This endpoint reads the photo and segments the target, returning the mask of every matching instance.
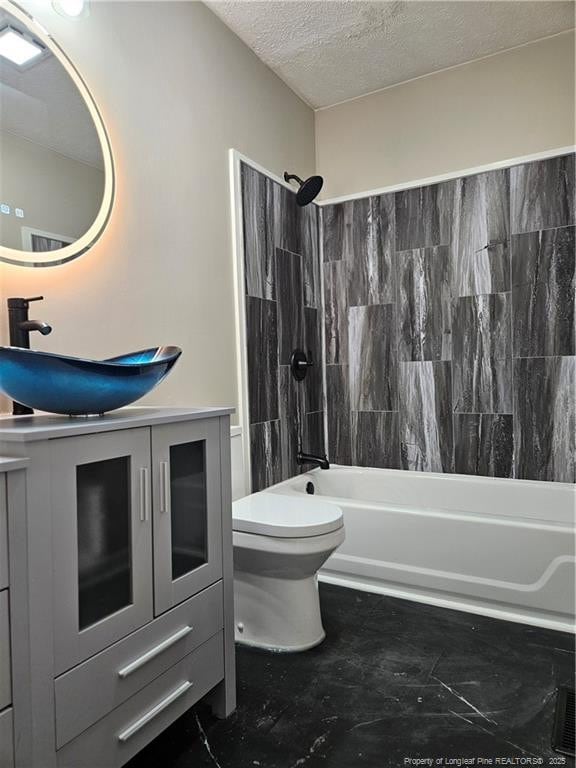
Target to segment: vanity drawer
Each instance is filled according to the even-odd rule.
[[[126,762],[224,678],[223,633],[218,633],[163,674],[57,752],[57,768],[116,768]]]
[[[1,768],[12,768],[14,764],[13,731],[13,724],[12,707],[0,712],[0,764]]]
[[[7,588],[9,584],[8,556],[7,529],[7,515],[6,492],[6,485],[5,474],[0,474],[0,590]]]
[[[143,688],[158,676],[222,629],[223,625],[223,602],[222,583],[218,582],[177,607],[105,650],[55,680],[57,749],[65,744]]]
[[[8,590],[0,591],[0,709],[7,707],[11,702],[12,698],[11,691],[11,675],[10,652],[10,634]]]

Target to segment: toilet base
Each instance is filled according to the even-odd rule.
[[[316,576],[299,579],[283,579],[261,576],[248,573],[236,573],[234,593],[235,601],[235,637],[237,642],[251,646],[277,652],[297,652],[307,650],[321,643],[325,638],[325,632],[322,625],[317,580]]]

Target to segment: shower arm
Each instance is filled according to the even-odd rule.
[[[284,179],[288,184],[292,181],[295,181],[300,185],[304,184],[303,183],[302,179],[298,176],[294,174],[290,174],[286,171],[284,174]]]

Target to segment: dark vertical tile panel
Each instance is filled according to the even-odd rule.
[[[278,183],[271,182],[273,194],[273,219],[274,245],[278,248],[300,254],[302,250],[302,238],[303,234],[302,217],[302,209],[296,204],[296,194]]]
[[[273,213],[272,182],[264,175],[242,163],[241,173],[243,217],[245,275],[246,293],[251,296],[267,299],[275,299],[274,274]]]
[[[417,188],[395,193],[395,216],[396,250],[401,251],[436,245],[449,245],[451,237],[451,222],[454,192],[454,182],[450,181],[435,185]]]
[[[398,286],[398,360],[409,361],[442,360],[451,360],[451,268],[449,250],[447,246],[439,246],[396,253],[396,266]]]
[[[246,300],[247,348],[249,409],[250,423],[268,421],[278,419],[278,356],[277,311],[276,302],[256,298],[248,296]]]
[[[394,248],[394,195],[390,194],[351,201],[344,206],[345,231],[345,255],[347,270],[348,294],[348,302],[350,306],[385,303],[394,301],[394,287],[392,263],[392,256]]]
[[[297,416],[292,416],[281,420],[280,425],[280,451],[281,479],[285,480],[300,474],[300,468],[296,460],[298,451],[299,433],[299,424]]]
[[[280,421],[269,421],[250,425],[250,444],[252,492],[261,490],[281,480]]]
[[[508,169],[504,169],[459,179],[455,183],[455,191],[452,226],[452,258],[454,269],[454,296],[475,295],[508,291],[510,287],[508,242],[510,229],[509,218],[510,190]]]
[[[398,422],[398,412],[352,412],[352,451],[353,465],[359,466],[400,469],[400,456]]]
[[[575,254],[575,230],[573,226],[513,236],[512,241],[512,288],[514,355],[520,357],[566,355],[575,355],[575,335],[574,318],[576,261]]]
[[[328,454],[331,462],[348,465],[352,464],[351,451],[351,424],[350,401],[348,373],[348,366],[336,365],[327,365],[326,370],[328,445]]]
[[[451,367],[449,362],[416,362],[399,364],[399,425],[401,460],[402,469],[437,472],[453,472],[453,437],[451,403]]]
[[[514,405],[515,477],[519,478],[550,481],[576,482],[576,407],[575,403],[576,373],[576,357],[516,358],[514,381],[515,392]]]
[[[323,412],[307,413],[304,419],[303,442],[303,451],[309,453],[316,455],[325,455],[324,424],[324,416]]]
[[[392,304],[358,307],[350,307],[349,312],[349,367],[351,402],[352,410],[371,411],[369,410],[388,411],[396,410],[397,385],[396,378],[397,374],[394,307]]]
[[[511,168],[511,230],[513,234],[529,232],[575,224],[575,155],[572,154],[522,165]]]
[[[509,478],[513,477],[513,415],[479,414],[454,414],[455,473],[478,475]]]
[[[289,365],[279,365],[279,416],[282,419],[298,415],[299,411],[300,384],[294,378]]]
[[[320,321],[320,314],[318,310],[306,306],[304,310],[305,320],[305,350],[309,359],[314,364],[307,371],[306,376],[301,385],[304,391],[306,412],[315,412],[323,409],[323,374],[322,345]]]
[[[510,294],[503,293],[479,296],[462,297],[454,301],[453,314],[453,361],[454,411],[478,413],[512,413],[512,387]]]
[[[343,261],[325,263],[323,268],[324,276],[325,325],[326,351],[326,364],[346,364],[348,360],[348,318],[345,265]]]
[[[304,344],[304,313],[301,256],[277,248],[276,255],[276,277],[278,312],[278,333],[279,361],[281,365],[288,365],[292,354],[295,349],[302,349]]]
[[[321,357],[321,320],[320,221],[318,206],[311,205],[303,209],[297,206],[294,193],[248,167],[242,167],[242,183],[245,241],[246,308],[251,455],[254,492],[302,471],[296,462],[300,434],[306,432],[315,445],[319,444],[317,414],[306,422],[306,410],[315,411],[323,409],[323,391]],[[313,351],[316,365],[309,377],[308,389],[293,379],[289,369],[290,356],[295,348],[305,349],[308,344]]]
[[[342,260],[344,257],[344,245],[345,241],[344,232],[344,204],[322,206],[323,258],[325,262]]]
[[[303,261],[304,279],[304,306],[319,308],[321,304],[320,270],[319,235],[319,222],[320,218],[319,209],[315,204],[309,204],[301,211],[301,252]]]

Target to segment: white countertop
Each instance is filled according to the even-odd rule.
[[[58,438],[68,436],[89,434],[168,423],[182,422],[229,415],[235,412],[233,407],[203,407],[195,408],[151,407],[130,407],[111,412],[102,416],[75,417],[45,414],[25,416],[0,416],[0,441],[25,442]],[[6,459],[6,461],[21,461],[16,459]]]
[[[27,467],[29,463],[28,459],[24,458],[16,458],[4,457],[0,456],[0,474],[3,473],[15,470],[23,469]]]

